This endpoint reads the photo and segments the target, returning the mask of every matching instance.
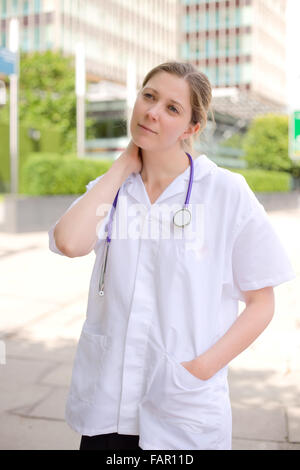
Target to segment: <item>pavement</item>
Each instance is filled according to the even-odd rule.
[[[64,420],[64,409],[76,346],[85,317],[87,304],[89,283],[95,257],[94,253],[78,258],[69,258],[57,255],[48,249],[48,232],[12,234],[0,233],[0,422],[0,450],[78,450],[81,436],[68,427]],[[284,245],[297,275],[296,279],[275,288],[275,314],[271,323],[258,339],[245,351],[229,364],[229,382],[233,414],[233,450],[300,450],[300,210],[269,212],[270,220]],[[240,312],[246,306],[240,302]]]

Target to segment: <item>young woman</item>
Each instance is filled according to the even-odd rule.
[[[294,273],[285,251],[271,225],[264,209],[241,175],[219,167],[203,155],[192,158],[191,138],[204,129],[211,101],[211,86],[206,76],[188,63],[171,62],[159,65],[148,73],[137,96],[131,120],[131,142],[109,170],[87,185],[87,192],[76,200],[49,232],[51,251],[70,257],[85,256],[94,249],[96,258],[91,280],[86,317],[77,349],[66,410],[66,419],[70,426],[82,435],[81,449],[223,449],[231,449],[231,411],[227,379],[228,363],[252,343],[268,325],[274,314],[274,300],[273,287],[294,278]],[[245,302],[245,308],[238,317],[238,300]]]

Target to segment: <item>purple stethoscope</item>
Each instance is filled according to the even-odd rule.
[[[174,225],[178,227],[183,228],[191,222],[191,213],[187,206],[189,203],[191,191],[193,183],[194,175],[194,164],[191,155],[185,152],[189,158],[190,164],[190,175],[187,193],[185,202],[183,208],[178,210],[173,217],[173,221]],[[102,265],[101,270],[99,285],[99,296],[104,296],[104,281],[106,269],[108,253],[109,248],[111,240],[112,226],[113,217],[116,207],[119,193],[120,189],[119,189],[114,200],[109,219],[108,223],[106,227],[107,235],[105,247],[104,252],[104,260]]]

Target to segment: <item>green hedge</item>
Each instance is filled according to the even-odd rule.
[[[242,174],[245,178],[248,184],[253,192],[287,192],[291,191],[292,187],[292,178],[290,174],[285,172],[273,171],[269,171],[258,169],[238,169],[226,168],[231,171]]]
[[[49,195],[72,194],[81,194],[85,192],[87,183],[107,171],[113,163],[113,160],[101,159],[79,159],[74,155],[61,156],[56,154],[36,153],[29,156],[23,167],[21,182],[21,193],[31,195]],[[292,180],[290,174],[283,172],[269,171],[258,169],[237,169],[227,168],[228,170],[242,174],[245,178],[251,189],[255,192],[287,192],[291,190]]]
[[[56,154],[43,154],[37,153],[30,155],[23,167],[21,182],[21,193],[29,195],[48,195],[81,194],[86,191],[86,184],[106,172],[114,162],[111,160],[78,159],[75,155],[61,156]]]
[[[0,123],[0,140],[1,144],[0,145],[0,192],[9,192],[10,167],[10,159],[9,136],[9,126],[5,124]]]
[[[50,129],[45,129],[40,131],[40,139],[37,143],[30,137],[28,128],[20,126],[19,131],[19,192],[21,192],[21,179],[20,175],[22,174],[23,168],[29,156],[33,152],[53,152],[57,154],[59,152],[61,144],[61,136],[56,130]],[[9,192],[10,188],[10,159],[9,136],[9,125],[4,123],[0,123],[0,192]]]

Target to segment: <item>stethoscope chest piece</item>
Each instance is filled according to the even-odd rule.
[[[190,224],[191,220],[191,212],[186,208],[182,208],[175,213],[173,217],[173,222],[175,226],[183,228],[181,227],[183,227]]]

